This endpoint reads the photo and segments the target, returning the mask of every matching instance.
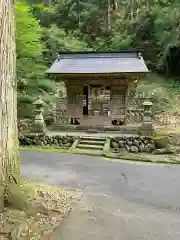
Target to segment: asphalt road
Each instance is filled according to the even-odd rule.
[[[46,183],[71,189],[77,189],[84,193],[82,204],[78,207],[76,212],[72,213],[63,223],[53,239],[66,240],[85,240],[107,240],[139,240],[143,239],[162,240],[180,240],[180,165],[172,165],[138,164],[116,161],[108,161],[99,157],[76,155],[71,155],[29,151],[25,150],[21,152],[21,175],[27,179],[31,179]],[[89,209],[87,212],[83,209]]]

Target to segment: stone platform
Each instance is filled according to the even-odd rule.
[[[139,134],[140,124],[130,124],[119,126],[106,126],[108,127],[101,126],[93,127],[89,126],[71,125],[67,125],[53,124],[52,126],[48,128],[49,130],[49,132],[57,132],[61,134],[62,133],[66,132],[70,133],[74,135],[81,133],[84,135],[88,134],[105,134],[105,136],[107,136],[113,134],[118,134],[116,135],[123,134],[130,134],[137,135]]]
[[[79,131],[52,131],[48,130],[46,134],[46,135],[51,136],[58,136],[56,135],[62,136],[66,136],[83,137],[93,137],[104,138],[108,137],[111,138],[122,136],[126,137],[131,136],[140,136],[137,134],[123,134],[119,132],[110,132],[112,131],[102,132],[95,133],[91,132]]]

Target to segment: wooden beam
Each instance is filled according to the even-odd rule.
[[[55,74],[51,74],[55,79],[56,81],[60,81],[69,79],[70,80],[79,79],[83,80],[85,78],[97,79],[97,78],[101,77],[108,79],[112,79],[117,78],[121,79],[125,78],[127,79],[136,80],[146,75],[144,74],[146,73],[135,72],[137,73],[95,73],[91,74],[85,73],[78,74],[74,73],[66,74],[57,73]]]

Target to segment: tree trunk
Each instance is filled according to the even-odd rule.
[[[80,0],[76,0],[76,9],[77,21],[78,29],[80,26]]]
[[[14,14],[14,4],[12,0],[0,0],[0,211],[3,211],[4,204],[11,204],[13,200],[14,193],[19,187],[19,158],[18,149],[17,126],[17,112],[16,71],[16,62],[15,39]]]
[[[107,27],[106,25],[106,30],[108,33],[111,29],[111,1],[109,0],[107,0],[107,25],[106,23]]]

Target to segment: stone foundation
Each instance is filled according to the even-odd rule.
[[[152,138],[150,137],[136,136],[132,136],[128,137],[120,137],[111,139],[111,147],[113,152],[118,152],[121,150],[125,150],[129,152],[135,153],[142,152],[146,152],[151,153],[155,148],[154,142]]]
[[[19,135],[19,145],[22,146],[47,146],[64,147],[71,147],[74,141],[75,141],[75,137],[69,136],[58,136],[60,135],[54,136],[48,136],[44,134],[30,134],[22,135],[23,134]]]

